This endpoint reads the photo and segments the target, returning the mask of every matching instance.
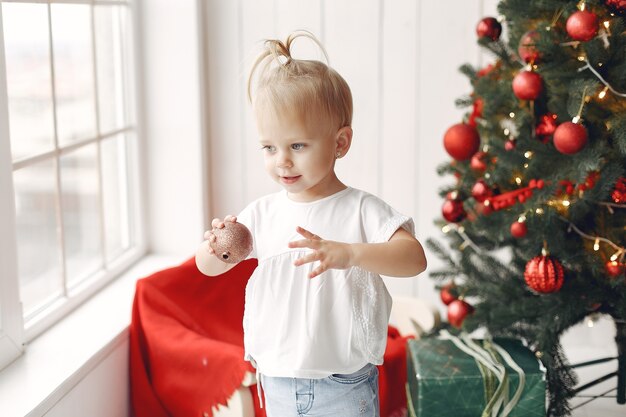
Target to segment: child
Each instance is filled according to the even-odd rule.
[[[310,32],[292,33],[285,41],[267,40],[264,51],[253,66],[248,83],[248,96],[253,106],[267,173],[283,187],[283,191],[263,197],[251,203],[238,216],[212,220],[212,228],[223,228],[225,222],[238,220],[251,230],[254,241],[251,256],[260,263],[247,284],[245,299],[244,328],[245,359],[253,362],[259,376],[259,392],[264,391],[266,410],[269,417],[313,415],[340,416],[379,416],[377,365],[382,364],[386,343],[391,298],[379,274],[400,277],[412,277],[424,271],[427,265],[423,249],[414,236],[412,219],[402,215],[374,195],[343,185],[334,171],[336,160],[346,156],[352,141],[352,98],[347,82],[335,71],[322,62],[294,59],[291,55],[292,42],[299,37],[310,38],[325,52],[318,40]],[[208,276],[219,275],[234,266],[220,261],[208,245],[217,238],[208,230],[196,256],[197,267]],[[251,85],[258,70],[259,76],[253,97]]]

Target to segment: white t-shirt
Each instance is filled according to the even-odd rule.
[[[401,227],[414,234],[413,220],[400,214],[379,198],[369,193],[349,187],[328,197],[312,202],[293,202],[284,190],[261,198],[248,205],[238,216],[238,221],[246,225],[253,235],[254,246],[249,258],[258,258],[258,266],[248,282],[245,295],[244,332],[245,358],[256,363],[257,370],[267,376],[310,378],[323,378],[335,373],[354,373],[368,363],[382,365],[387,336],[387,328],[392,301],[380,275],[355,267],[344,270],[331,269],[312,279],[307,275],[320,264],[315,262],[296,267],[292,263],[312,250],[305,248],[288,248],[288,242],[303,239],[295,230],[299,225],[324,239],[348,243],[379,243],[387,241]]]

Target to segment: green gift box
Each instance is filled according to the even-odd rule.
[[[472,356],[459,348],[449,339],[428,338],[420,340],[409,340],[407,352],[408,379],[407,390],[408,407],[411,417],[480,417],[499,383],[494,374],[490,372]],[[546,393],[545,375],[539,362],[532,352],[519,341],[510,339],[495,339],[494,343],[504,349],[519,368],[515,370],[502,359],[502,369],[506,369],[506,375],[504,379],[508,378],[508,396],[504,385],[502,389],[505,402],[514,397],[520,382],[519,367],[523,371],[525,380],[521,396],[509,414],[510,417],[522,417],[545,416]]]

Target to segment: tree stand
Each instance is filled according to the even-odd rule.
[[[611,357],[599,359],[574,365],[571,368],[576,368],[617,360],[618,364],[617,371],[605,375],[601,377],[575,389],[575,392],[578,393],[616,376],[617,378],[617,393],[616,398],[618,404],[626,404],[626,320],[614,318],[616,329],[616,333],[617,357]],[[593,397],[589,400],[577,406],[577,408],[597,398],[605,396],[616,388],[614,388],[604,393]]]

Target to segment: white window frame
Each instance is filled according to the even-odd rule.
[[[138,73],[141,65],[138,47],[139,32],[136,5],[136,0],[121,1],[111,0],[2,0],[1,3],[41,3],[48,4],[48,13],[52,4],[83,4],[91,6],[93,59],[94,65],[96,137],[83,141],[79,144],[98,142],[98,162],[100,158],[100,142],[111,135],[128,131],[134,133],[133,141],[128,139],[127,156],[131,161],[128,173],[129,184],[136,193],[136,199],[131,206],[133,222],[131,226],[132,246],[125,254],[88,279],[88,285],[82,285],[75,291],[25,321],[19,296],[19,275],[17,261],[17,239],[13,181],[13,171],[17,165],[11,159],[7,83],[2,22],[2,10],[0,6],[0,197],[0,277],[0,370],[24,352],[24,345],[42,333],[108,284],[144,256],[147,251],[147,245],[144,210],[145,200],[145,184],[140,179],[143,161],[138,157],[144,154],[139,151],[143,133],[139,122],[142,118],[139,108],[140,93]],[[126,75],[127,85],[135,99],[127,105],[134,106],[135,125],[126,125],[123,129],[103,135],[100,131],[99,112],[97,108],[99,99],[97,82],[96,45],[93,8],[98,5],[127,6],[131,15],[132,37],[128,41],[133,50],[133,66],[130,73]],[[28,165],[28,161],[18,161],[19,166]],[[103,212],[101,204],[100,217],[104,222]],[[101,176],[102,171],[99,167],[97,175]],[[50,55],[51,66],[55,58]],[[124,65],[124,71],[128,71],[128,67]],[[56,106],[54,95],[52,104]],[[54,84],[54,77],[50,82]]]

